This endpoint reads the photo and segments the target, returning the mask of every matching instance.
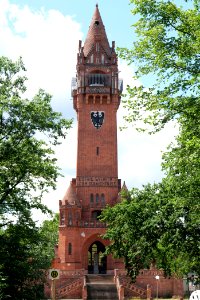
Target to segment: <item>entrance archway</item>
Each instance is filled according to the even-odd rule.
[[[91,274],[104,274],[106,273],[107,265],[107,258],[104,254],[105,250],[105,246],[100,242],[98,241],[94,241],[90,246],[88,250],[88,273]]]

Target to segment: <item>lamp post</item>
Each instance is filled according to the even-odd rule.
[[[160,277],[158,276],[160,275],[156,275],[155,278],[157,283],[156,288],[156,299],[158,300],[158,282]]]

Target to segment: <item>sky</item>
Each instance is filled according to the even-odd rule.
[[[73,126],[64,142],[55,148],[58,164],[64,177],[60,177],[57,182],[57,189],[48,193],[44,196],[43,203],[55,212],[58,212],[58,200],[62,199],[71,179],[76,176],[76,163],[77,129],[76,117],[71,96],[71,78],[75,76],[76,61],[79,39],[84,42],[97,2],[110,44],[115,41],[117,47],[130,47],[135,37],[133,28],[134,18],[131,13],[132,7],[127,0],[101,0],[97,1],[91,0],[22,0],[0,0],[0,54],[16,60],[21,56],[26,66],[28,79],[27,86],[27,97],[33,97],[40,87],[52,95],[52,105],[55,110],[61,112],[65,118],[74,118]],[[161,159],[162,153],[173,139],[178,131],[169,123],[161,133],[154,135],[138,133],[130,125],[127,130],[118,131],[118,156],[119,176],[126,184],[129,189],[133,187],[141,188],[143,184],[157,182],[162,178],[163,174],[161,170]],[[120,77],[124,80],[124,91],[127,84],[132,85],[141,83],[133,81],[134,66],[127,66],[126,62],[119,60]],[[118,113],[118,126],[123,126],[123,116],[126,112],[121,104]],[[43,216],[35,211],[34,218],[39,221]]]

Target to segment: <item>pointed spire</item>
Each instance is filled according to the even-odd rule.
[[[86,57],[90,51],[97,41],[98,42],[100,43],[106,53],[109,55],[111,54],[111,50],[109,44],[105,30],[105,28],[99,11],[98,4],[96,4],[96,6],[91,22],[87,35],[84,45],[84,50],[83,48],[84,54]]]
[[[122,187],[121,186],[121,190],[118,195],[117,202],[120,202],[122,199],[122,193],[127,193],[128,191],[128,189],[124,180]]]
[[[122,190],[128,192],[128,189],[125,182],[124,180],[123,185],[121,189]]]
[[[65,201],[66,201],[70,204],[73,205],[77,205],[79,202],[77,196],[75,192],[75,190],[71,181],[70,184],[62,200],[62,204],[65,205]]]

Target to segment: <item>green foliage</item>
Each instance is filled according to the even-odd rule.
[[[41,203],[43,193],[47,191],[49,187],[55,188],[56,179],[60,174],[59,168],[56,165],[56,160],[54,156],[53,146],[58,145],[63,137],[65,138],[67,131],[71,126],[72,120],[65,120],[60,113],[54,112],[51,106],[51,96],[40,89],[31,101],[23,96],[26,90],[25,82],[27,77],[23,76],[25,68],[21,59],[14,63],[6,57],[0,57],[0,247],[1,251],[0,256],[0,299],[39,299],[44,298],[43,291],[43,287],[46,277],[45,270],[49,269],[53,254],[54,245],[57,241],[58,216],[49,221],[45,221],[42,227],[38,228],[31,219],[31,211],[33,208],[42,210],[44,213],[49,212],[48,208]]]
[[[57,240],[58,230],[58,216],[56,215],[51,221],[45,221],[41,227],[37,228],[32,220],[19,217],[17,224],[9,224],[6,229],[1,231],[0,236],[0,246],[1,250],[0,263],[0,286],[1,294],[0,299],[39,299],[44,298],[44,284],[46,281],[46,271],[50,266],[51,261],[53,257],[53,251],[52,251]]]
[[[198,199],[182,198],[174,193],[173,186],[165,179],[162,183],[158,184],[144,186],[142,190],[134,189],[122,197],[122,202],[113,207],[107,207],[103,212],[101,216],[101,220],[107,223],[108,227],[104,238],[111,240],[111,244],[107,248],[107,253],[111,253],[116,257],[124,258],[125,266],[130,276],[134,281],[140,269],[147,268],[156,263],[156,266],[163,269],[166,276],[170,276],[175,275],[179,277],[190,272],[194,272],[200,276],[200,230],[199,226],[200,222],[200,217],[198,213],[200,206]]]
[[[47,212],[47,208],[41,204],[41,199],[44,192],[50,187],[55,187],[56,180],[59,174],[59,170],[56,164],[56,160],[53,156],[54,152],[50,146],[60,144],[60,138],[64,138],[72,122],[62,118],[60,113],[54,112],[50,104],[51,100],[51,96],[40,89],[38,94],[31,100],[21,98],[26,89],[25,84],[26,78],[20,75],[25,70],[21,60],[15,63],[4,57],[0,57],[0,61],[0,213],[5,219],[6,214],[17,215],[19,212],[24,214],[32,208],[37,208]]]
[[[40,250],[40,253],[44,253],[49,259],[50,262],[54,257],[54,246],[58,244],[58,235],[59,219],[59,215],[57,212],[51,220],[45,220],[39,230],[42,237],[47,241],[45,249],[44,250],[43,244]]]
[[[134,26],[138,38],[133,44],[133,49],[118,49],[120,57],[127,60],[130,63],[134,63],[137,69],[135,78],[143,81],[145,75],[150,75],[153,81],[152,86],[128,87],[129,100],[123,100],[130,113],[124,118],[129,122],[133,122],[137,124],[137,120],[143,120],[146,125],[142,127],[154,131],[160,130],[169,120],[177,119],[181,116],[187,116],[188,110],[195,105],[195,110],[189,113],[197,113],[200,108],[199,96],[200,80],[200,62],[199,58],[200,48],[200,9],[198,4],[194,1],[188,1],[189,8],[185,9],[177,6],[174,1],[146,0],[133,0],[129,2],[135,6],[132,11],[134,15],[139,15],[139,21]]]
[[[4,287],[1,286],[1,290],[3,295],[2,299],[40,299],[43,295],[43,285],[45,278],[44,270],[47,268],[47,261],[38,252],[37,245],[43,243],[43,241],[39,235],[37,230],[33,224],[27,224],[27,222],[23,220],[19,220],[16,224],[10,224],[6,230],[0,235],[1,253],[0,260],[1,282],[3,278]]]
[[[200,146],[200,121],[199,117],[200,105],[200,62],[199,58],[200,48],[200,10],[199,1],[187,1],[187,8],[178,7],[174,1],[156,0],[130,0],[134,5],[133,14],[139,15],[139,19],[135,25],[138,40],[133,43],[133,49],[119,49],[119,55],[130,63],[134,62],[137,67],[136,78],[146,82],[147,75],[151,78],[152,86],[144,85],[137,87],[128,87],[129,100],[123,100],[130,113],[124,118],[129,122],[142,125],[139,130],[147,129],[151,133],[158,131],[169,121],[175,120],[179,127],[179,133],[174,144],[170,145],[164,154],[162,165],[165,176],[159,184],[149,185],[144,186],[142,190],[133,189],[129,194],[123,196],[122,202],[114,207],[107,207],[102,216],[102,220],[109,225],[105,237],[111,240],[111,244],[107,250],[118,257],[124,257],[127,270],[134,280],[141,268],[149,268],[151,264],[156,262],[157,267],[164,269],[166,275],[182,276],[192,271],[200,277]]]

